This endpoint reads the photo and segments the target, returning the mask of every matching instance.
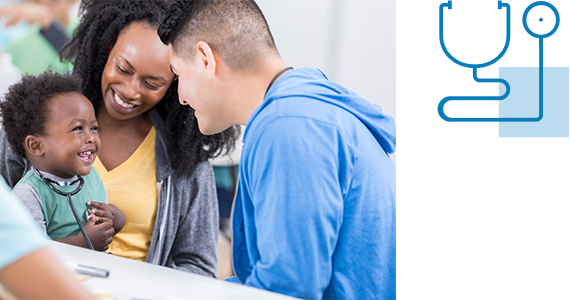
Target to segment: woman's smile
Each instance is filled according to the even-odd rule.
[[[122,113],[130,113],[140,106],[138,105],[132,104],[130,103],[119,95],[113,88],[110,88],[110,92],[112,101],[110,101],[114,104],[113,107],[117,110]]]

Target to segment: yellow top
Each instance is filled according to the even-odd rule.
[[[97,156],[93,165],[99,174],[108,193],[108,202],[115,205],[124,213],[126,220],[124,228],[114,236],[108,251],[116,255],[141,261],[146,261],[152,237],[158,204],[158,193],[156,181],[155,138],[156,132],[153,126],[145,139],[132,155],[124,162],[113,170],[107,171]]]

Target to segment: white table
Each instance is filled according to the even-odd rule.
[[[286,296],[266,291],[180,271],[124,258],[56,242],[50,241],[49,246],[61,260],[65,264],[77,264],[109,270],[110,274],[108,278],[101,278],[93,277],[81,282],[88,290],[112,291],[115,300],[140,299],[150,300],[159,299],[176,300],[191,299],[295,299]]]

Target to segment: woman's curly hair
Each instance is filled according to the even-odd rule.
[[[47,108],[48,101],[60,94],[72,92],[80,93],[81,79],[76,76],[68,74],[60,74],[49,70],[44,73],[39,75],[25,75],[16,83],[10,86],[4,100],[0,104],[0,114],[8,142],[15,153],[22,158],[26,158],[23,144],[27,135],[36,135],[43,136],[45,133],[44,126],[49,112]]]
[[[111,50],[116,42],[120,32],[134,21],[145,20],[152,28],[157,28],[171,3],[169,0],[83,0],[80,8],[81,22],[74,32],[71,40],[60,52],[62,60],[72,61],[74,65],[73,73],[78,75],[83,79],[82,92],[92,103],[97,113],[102,100],[101,78]],[[239,127],[234,126],[218,134],[208,136],[201,134],[193,109],[189,106],[183,106],[179,103],[177,88],[178,82],[174,80],[165,96],[156,106],[159,115],[163,118],[171,167],[180,174],[191,174],[197,164],[208,159],[232,151],[239,134]]]

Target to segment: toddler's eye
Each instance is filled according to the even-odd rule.
[[[98,126],[93,126],[92,125],[91,130],[94,131],[98,130]]]
[[[73,127],[72,131],[78,130],[82,130],[82,126],[78,126],[74,128]]]

